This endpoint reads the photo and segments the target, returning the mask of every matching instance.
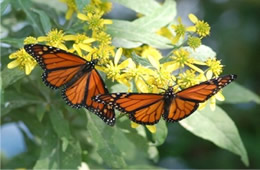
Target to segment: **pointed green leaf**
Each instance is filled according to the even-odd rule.
[[[235,82],[233,82],[223,90],[223,94],[225,97],[225,103],[239,103],[254,102],[258,104],[260,104],[260,97],[256,94],[250,90],[242,86]]]
[[[1,39],[1,42],[4,43],[11,45],[13,48],[17,48],[18,49],[22,47],[23,47],[23,38],[21,39],[22,38],[17,39],[19,38],[12,38],[9,37]]]
[[[138,42],[128,41],[130,40],[114,37],[116,38],[113,38],[112,42],[113,46],[117,47],[128,48],[134,48],[138,47],[142,45],[142,43]]]
[[[2,16],[5,10],[10,3],[10,0],[5,0],[1,2],[0,7],[0,15]]]
[[[31,2],[29,1],[25,1],[19,0],[17,1],[19,5],[26,14],[26,17],[27,15],[29,21],[31,22],[32,26],[34,29],[35,33],[39,34],[37,35],[42,35],[44,34],[41,29],[38,23],[38,20],[35,18],[37,18],[34,13],[32,13],[30,9],[32,7],[29,5],[27,5]]]
[[[41,122],[44,116],[46,111],[45,108],[46,108],[45,104],[40,104],[36,106],[36,115],[39,121]]]
[[[1,72],[1,74],[2,88],[4,89],[9,86],[16,82],[18,80],[25,76],[24,72],[16,68],[14,69],[3,68],[5,69]]]
[[[159,30],[160,28],[165,26],[174,20],[174,19],[176,15],[176,5],[175,1],[171,0],[166,0],[163,5],[159,8],[158,8],[148,15],[135,20],[135,21],[132,22],[141,28],[146,30],[150,32],[155,32]]]
[[[42,141],[42,145],[40,157],[37,161],[33,169],[76,169],[81,163],[81,150],[80,145],[78,142],[74,141],[70,141],[67,148],[63,153],[62,148],[62,142],[50,127],[48,127],[44,134]]]
[[[162,145],[165,141],[167,137],[168,133],[168,129],[165,121],[159,121],[158,125],[157,123],[156,126],[156,133],[153,133],[152,136],[156,146]]]
[[[184,49],[190,53],[190,57],[191,57],[202,62],[204,62],[208,60],[208,59],[212,59],[216,58],[216,55],[215,51],[214,51],[209,47],[205,45],[200,45],[199,47],[194,50],[193,48],[187,46],[182,48]]]
[[[218,146],[240,156],[243,163],[247,166],[249,165],[248,156],[245,148],[243,144],[236,126],[226,113],[226,112],[219,107],[216,107],[216,110],[214,112],[210,110],[209,106],[208,106],[201,111],[196,111],[193,115],[179,122],[186,129],[195,135],[212,142]]]
[[[120,3],[121,4],[137,12],[138,13],[140,13],[146,15],[150,15],[154,11],[159,8],[160,8],[160,4],[154,0],[112,0],[112,2]]]
[[[24,107],[25,106],[33,104],[38,104],[42,101],[39,101],[38,97],[33,95],[23,93],[22,95],[13,90],[4,90],[6,91],[1,91],[3,96],[4,96],[4,99],[1,104],[1,116],[2,116],[11,112],[12,110]]]
[[[53,107],[52,106],[50,113],[49,111],[49,115],[52,125],[52,126],[54,130],[60,139],[65,138],[69,139],[71,136],[69,125],[68,121],[64,119],[63,115],[61,111],[56,109]]]
[[[38,14],[40,18],[41,24],[45,33],[47,34],[51,29],[51,22],[49,17],[48,14],[47,16],[45,12],[40,10],[32,9],[32,10]]]
[[[125,40],[136,42],[134,43],[140,42],[144,44],[147,44],[157,48],[163,49],[172,48],[172,45],[170,45],[171,41],[166,38],[161,36],[154,33],[146,32],[148,31],[141,28],[140,28],[131,22],[127,21],[113,20],[113,24],[107,26],[107,32],[114,38],[127,39]]]
[[[126,161],[123,156],[123,154],[119,149],[117,145],[115,145],[114,140],[120,140],[114,138],[115,134],[115,130],[107,125],[95,115],[93,113],[89,112],[86,109],[87,120],[88,118],[87,128],[90,139],[95,142],[94,143],[98,153],[103,159],[103,160],[108,167],[109,165],[109,168],[125,168],[126,166]]]

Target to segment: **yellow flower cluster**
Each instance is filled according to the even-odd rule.
[[[110,24],[112,24],[112,20],[102,18],[103,15],[111,10],[112,6],[111,2],[103,2],[100,0],[91,0],[91,3],[87,5],[84,9],[84,13],[79,13],[78,12],[77,17],[88,25],[85,27],[92,31],[92,38],[94,38],[95,39],[97,43],[97,47],[91,54],[96,56],[100,56],[100,60],[99,63],[104,64],[108,62],[109,60],[109,56],[114,55],[114,48],[111,44],[111,39],[110,35],[105,32],[105,25]]]
[[[166,38],[170,39],[173,45],[179,44],[179,42],[183,42],[182,45],[186,43],[192,48],[194,49],[198,48],[201,44],[201,41],[202,39],[210,34],[210,27],[208,23],[200,20],[194,15],[193,14],[189,14],[189,17],[190,21],[195,25],[186,27],[182,22],[181,18],[179,17],[177,21],[179,22],[176,24],[174,24],[169,27],[164,27],[159,30],[158,33],[159,34],[166,37]]]
[[[84,8],[83,13],[79,13],[75,4],[75,0],[61,0],[68,5],[68,10],[66,14],[66,19],[70,18],[74,12],[77,12],[77,16],[86,26],[91,35],[81,34],[67,34],[62,30],[53,29],[47,35],[36,38],[32,37],[28,37],[24,40],[24,44],[43,42],[48,45],[60,48],[71,52],[75,52],[80,56],[88,60],[99,58],[99,65],[97,68],[106,74],[107,78],[127,86],[131,92],[133,83],[138,92],[146,93],[147,92],[158,93],[162,92],[161,89],[167,89],[169,85],[174,85],[176,92],[194,85],[211,78],[219,76],[223,68],[219,60],[215,58],[203,62],[195,59],[189,51],[182,47],[186,44],[195,49],[201,45],[201,39],[210,34],[210,27],[206,22],[198,20],[193,14],[188,15],[190,19],[195,25],[186,27],[182,22],[180,17],[177,21],[177,24],[161,28],[157,33],[170,39],[172,43],[175,47],[167,57],[166,61],[160,51],[150,46],[144,45],[140,47],[132,49],[117,48],[116,52],[111,44],[111,36],[105,32],[106,24],[112,24],[111,20],[101,18],[104,14],[111,10],[111,3],[98,0],[93,0]],[[8,68],[18,67],[24,69],[27,75],[32,71],[36,64],[35,60],[22,49],[10,55],[9,59],[16,59],[8,64]],[[220,92],[209,100],[210,105],[213,110],[215,109],[216,99],[220,100],[224,100],[224,96]],[[147,126],[153,134],[156,130],[156,126]],[[70,48],[65,44],[68,42],[72,44]],[[131,127],[136,127],[136,123],[132,123]],[[205,102],[200,108],[201,109],[205,106]],[[145,62],[137,62],[141,60]]]

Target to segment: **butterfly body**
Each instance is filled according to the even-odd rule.
[[[91,111],[100,117],[103,121],[109,125],[114,125],[115,121],[115,115],[114,110],[109,106],[95,102],[90,99],[97,94],[104,94],[108,93],[104,83],[101,77],[95,68],[98,61],[97,58],[91,61],[87,61],[84,59],[76,55],[57,48],[45,45],[35,44],[24,45],[24,50],[34,58],[35,58],[38,63],[44,71],[42,75],[42,79],[45,84],[50,88],[55,89],[62,88],[62,96],[65,101],[69,105],[74,108],[79,108],[84,107]]]
[[[161,116],[168,122],[175,122],[187,117],[193,113],[198,107],[200,103],[204,102],[215,94],[221,89],[227,85],[234,80],[238,76],[234,75],[228,75],[209,80],[188,88],[175,93],[173,87],[171,86],[163,93],[159,94],[149,93],[123,93],[101,94],[94,97],[93,98],[94,101],[108,105],[120,111],[129,115],[130,120],[140,124],[149,125],[155,124],[160,120]]]

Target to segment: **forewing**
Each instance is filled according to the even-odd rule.
[[[48,86],[52,88],[58,88],[62,86],[68,82],[79,72],[80,72],[84,65],[87,64],[87,61],[80,57],[71,53],[69,53],[63,50],[53,47],[44,45],[36,44],[32,44],[28,45],[25,45],[24,48],[28,54],[30,54],[38,63],[44,71],[42,78],[45,84]]]
[[[203,82],[199,84],[183,90],[179,92],[175,95],[178,95],[176,96],[182,99],[191,101],[198,102],[200,103],[205,101],[215,94],[221,89],[230,83],[235,79],[238,77],[235,75],[227,75],[222,77],[221,77],[207,81]]]

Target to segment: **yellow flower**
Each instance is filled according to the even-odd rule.
[[[87,52],[90,52],[94,49],[91,47],[91,43],[95,41],[95,39],[94,38],[90,38],[87,36],[83,34],[78,34],[74,35],[68,35],[63,38],[67,41],[74,41],[73,46],[73,51],[70,52],[74,52],[75,49],[79,55],[80,56],[82,56],[82,51],[80,50],[83,50]]]
[[[18,66],[19,66],[19,68],[25,71],[26,75],[29,75],[33,69],[36,65],[36,62],[32,56],[30,56],[23,48],[13,53],[8,57],[11,59],[16,59],[12,61],[6,66],[10,69],[12,69]]]
[[[132,79],[133,77],[134,81],[135,84],[137,88],[138,93],[139,92],[150,92],[147,82],[152,74],[153,74],[153,71],[150,69],[146,67],[144,67],[140,65],[136,66],[136,65],[131,59],[128,66],[125,70],[124,69],[125,74],[128,79]]]
[[[122,48],[119,48],[116,52],[114,59],[114,63],[110,60],[108,65],[107,63],[105,68],[103,68],[103,72],[105,72],[108,78],[111,79],[112,79],[112,81],[116,80],[120,83],[124,84],[128,86],[130,86],[130,83],[127,81],[126,76],[126,75],[121,73],[121,70],[126,69],[124,68],[128,67],[129,63],[131,59],[130,58],[126,60],[119,64],[118,64],[122,54]]]
[[[173,84],[173,81],[177,80],[176,79],[172,72],[177,69],[177,68],[174,62],[168,62],[161,64],[160,64],[159,60],[162,58],[157,56],[151,55],[147,57],[149,58],[148,59],[152,65],[156,70],[154,72],[153,70],[153,74],[150,78],[149,82],[154,85],[153,93],[154,92],[158,92],[158,87],[161,88],[163,88],[169,85],[169,84]]]
[[[146,125],[147,129],[152,133],[156,133],[156,126],[154,125]],[[131,127],[133,128],[137,128],[139,125],[140,127],[140,125],[136,123],[131,121]]]
[[[93,14],[103,12],[105,14],[111,11],[112,7],[112,3],[110,2],[98,0],[91,0],[90,4],[87,5],[83,10],[84,13],[91,13]]]
[[[189,19],[194,23],[196,28],[196,32],[199,36],[204,37],[210,34],[210,27],[208,23],[203,21],[199,20],[198,19],[194,14],[189,14]]]
[[[66,3],[68,8],[67,12],[66,13],[66,17],[65,15],[66,20],[69,20],[72,16],[74,12],[77,12],[77,7],[75,1],[76,0],[59,0],[62,2]]]
[[[112,7],[112,3],[110,2],[105,2],[107,1],[102,2],[101,0],[91,0],[91,4],[92,3],[98,8],[105,13],[107,13],[111,11]]]
[[[213,73],[215,77],[217,77],[222,73],[223,69],[223,64],[222,66],[220,60],[216,60],[215,58],[213,59],[209,59],[206,61],[206,65],[209,67],[206,73],[206,75],[207,79],[211,79],[213,77]]]
[[[112,40],[110,35],[105,32],[101,31],[103,32],[99,32],[93,35],[93,36],[100,44],[102,46],[110,45],[111,44],[111,40]]]
[[[77,17],[81,20],[86,21],[87,21],[89,25],[88,25],[90,29],[93,29],[91,30],[96,31],[103,30],[105,24],[112,24],[112,20],[107,19],[103,19],[101,18],[103,14],[102,12],[98,13],[94,13],[96,14],[88,13],[86,14],[88,15],[81,14],[83,13],[78,13]]]
[[[149,58],[149,56],[150,56],[154,57],[158,62],[162,57],[162,56],[159,50],[156,49],[150,46],[145,46],[144,45],[143,50],[141,54],[141,56],[145,58]]]
[[[162,27],[161,29],[156,32],[156,33],[169,39],[173,41],[174,40],[173,35],[170,30],[166,27]]]
[[[201,81],[205,81],[206,79],[204,75],[202,74],[196,75],[195,71],[193,70],[187,70],[183,73],[180,73],[179,76],[177,83],[179,87],[180,86],[183,89],[193,86],[200,83]]]
[[[40,42],[48,42],[45,44],[56,47],[66,50],[67,50],[67,48],[63,43],[65,42],[66,36],[65,36],[63,31],[61,30],[54,29],[50,31],[47,35],[48,36],[42,36],[37,38],[39,39],[36,39]]]
[[[115,55],[114,48],[113,46],[108,46],[109,45],[105,46],[100,46],[97,48],[98,47],[94,47],[92,51],[88,53],[87,58],[90,59],[94,59],[98,58],[99,60],[99,64],[104,65],[102,64],[107,64],[109,62],[109,58],[110,56],[114,56]]]
[[[189,57],[190,55],[190,53],[182,48],[174,51],[173,52],[174,56],[172,57],[175,63],[177,68],[184,68],[185,65],[200,73],[204,73],[203,70],[202,70],[193,64],[200,64],[202,63],[198,61],[193,58]]]
[[[201,38],[190,36],[188,38],[188,42],[187,43],[190,47],[194,49],[198,48],[201,44]]]
[[[179,39],[184,37],[186,32],[195,32],[196,30],[197,29],[193,26],[185,27],[185,24],[184,26],[180,17],[178,17],[178,25],[171,25],[171,26],[175,31],[176,35],[174,39],[172,41],[173,44],[176,44],[179,40]]]
[[[24,44],[34,44],[38,43],[37,39],[34,37],[30,36],[26,38],[25,37]]]
[[[83,8],[83,13],[86,13],[84,14],[88,13],[92,13],[93,14],[103,12],[96,6],[94,5],[96,4],[91,3],[87,5]]]

